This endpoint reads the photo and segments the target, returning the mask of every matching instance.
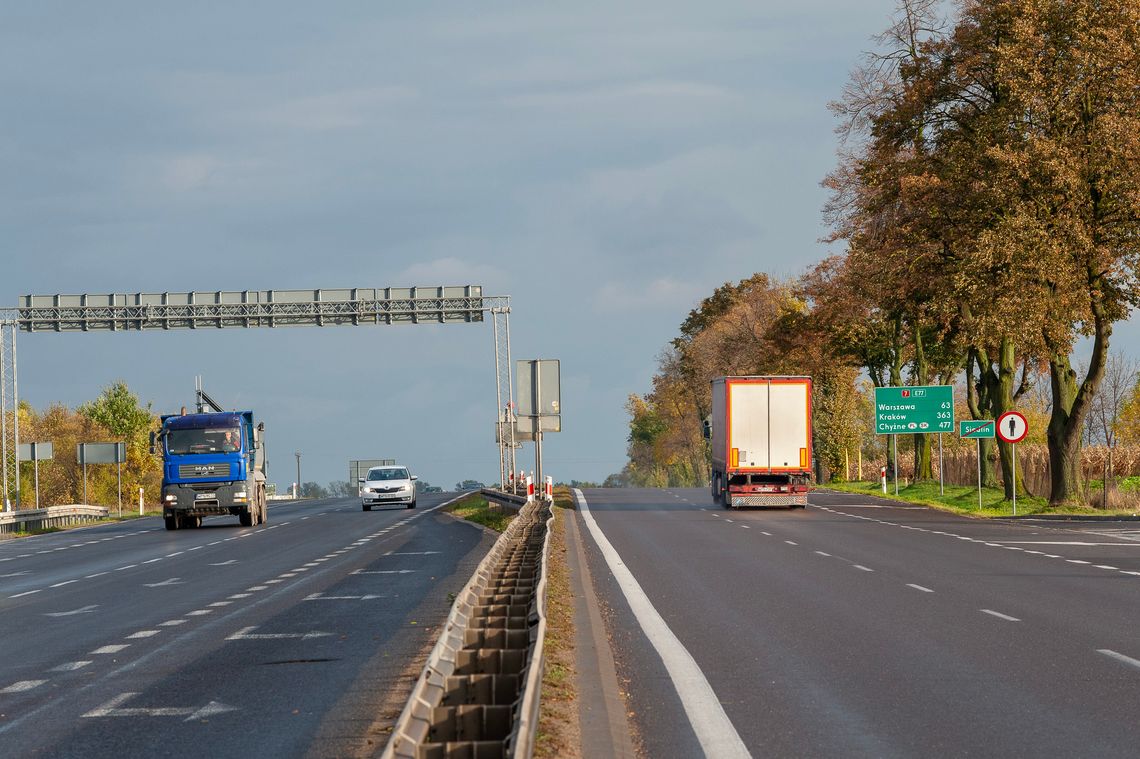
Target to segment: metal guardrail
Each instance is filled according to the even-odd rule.
[[[512,509],[517,513],[527,502],[526,497],[490,488],[484,488],[479,491],[481,495],[489,501],[493,501],[501,505],[505,505]]]
[[[442,633],[430,655],[382,755],[383,759],[457,759],[464,756],[479,759],[527,759],[532,755],[537,728],[546,625],[545,599],[550,527],[553,517],[548,503],[536,502],[525,505],[488,553],[457,598]]]
[[[97,520],[107,517],[109,512],[108,507],[72,504],[44,508],[13,511],[0,514],[0,533],[46,529],[52,527],[69,526]]]

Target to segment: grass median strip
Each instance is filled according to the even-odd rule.
[[[460,518],[489,528],[499,532],[503,532],[516,515],[497,504],[492,504],[478,494],[473,494],[448,506],[445,510]]]

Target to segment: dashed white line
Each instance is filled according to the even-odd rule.
[[[787,544],[795,546],[799,544],[795,542],[790,540],[785,540],[784,542]]]
[[[34,689],[47,682],[47,680],[27,680],[23,681],[19,681],[3,689],[0,689],[0,694],[6,694],[23,692]]]
[[[1082,560],[1067,559],[1066,561],[1067,563],[1082,564],[1090,564],[1090,562]]]
[[[859,570],[867,572],[873,572],[874,570],[863,565],[855,564],[853,567]]]
[[[223,607],[232,604],[232,601],[225,600],[221,601],[214,602],[209,604],[210,607]]]
[[[267,589],[268,586],[264,585],[259,585],[248,588],[247,591],[259,591]]]
[[[78,582],[77,578],[72,580],[65,581],[48,586],[51,588],[56,588]]]
[[[1098,649],[1098,653],[1099,653],[1136,668],[1140,669],[1140,660],[1138,660],[1108,649]]]
[[[1114,566],[1108,565],[1093,565],[1097,568],[1108,570],[1112,570],[1114,571],[1119,569]]]
[[[929,593],[935,592],[931,589],[917,584],[908,583],[906,586],[923,592]]]
[[[139,565],[135,564],[130,564],[122,567],[117,568],[113,571],[122,571],[137,567]]]
[[[38,589],[27,591],[9,596],[10,599],[17,598],[30,595],[41,592],[43,589]]]
[[[821,551],[817,550],[813,552],[821,556],[827,557],[831,557],[831,554]]]
[[[142,639],[152,637],[160,633],[160,630],[142,630],[125,637],[129,640],[134,639]]]
[[[107,645],[90,652],[94,655],[112,654],[117,653],[127,648],[131,644],[115,644],[113,645]]]
[[[83,661],[74,661],[65,663],[53,668],[48,671],[55,672],[64,672],[75,671],[87,666],[93,662],[89,660]]]
[[[984,613],[1006,621],[1015,622],[1020,622],[1021,620],[1017,618],[995,611],[987,609],[980,609]]]
[[[186,623],[187,620],[183,619],[173,619],[159,624],[160,627],[169,627],[178,626]]]
[[[100,573],[96,573],[89,575],[85,576],[84,580],[85,579],[90,579],[108,574],[108,572],[98,572]]]
[[[200,616],[210,614],[214,611],[211,609],[201,609],[199,610],[192,611],[188,613],[188,616]]]

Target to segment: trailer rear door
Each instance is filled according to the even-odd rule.
[[[810,468],[811,434],[809,381],[798,379],[781,380],[772,379],[769,391],[769,420],[771,432],[769,465],[774,471],[789,470],[806,470]]]
[[[730,438],[728,444],[730,469],[765,468],[769,467],[769,385],[767,380],[732,380],[728,386]]]

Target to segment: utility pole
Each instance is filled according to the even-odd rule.
[[[301,493],[301,452],[295,452],[297,468],[297,483],[295,497],[296,499],[300,499]]]

